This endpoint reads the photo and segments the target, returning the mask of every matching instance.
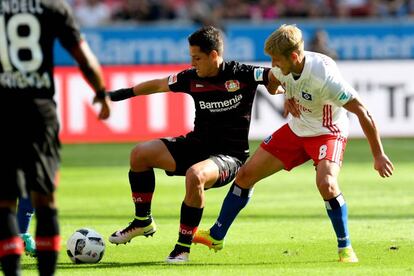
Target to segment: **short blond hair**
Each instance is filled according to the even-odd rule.
[[[267,54],[271,56],[276,55],[282,55],[288,57],[293,51],[297,51],[300,54],[302,54],[304,50],[304,43],[301,30],[295,25],[289,25],[283,24],[276,30],[270,35],[268,37],[265,42],[265,47],[264,49]]]

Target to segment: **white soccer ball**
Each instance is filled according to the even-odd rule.
[[[77,264],[82,263],[95,263],[99,262],[102,258],[104,254],[105,249],[105,245],[104,241],[102,237],[99,233],[92,229],[87,228],[83,228],[75,231],[67,241],[67,253],[72,262]]]

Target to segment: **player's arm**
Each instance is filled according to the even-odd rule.
[[[109,96],[112,101],[119,101],[127,99],[136,96],[143,95],[147,95],[161,92],[165,92],[169,91],[168,78],[164,78],[160,79],[154,79],[142,82],[134,86],[129,88],[125,88],[107,92]]]
[[[343,107],[357,116],[362,129],[370,145],[371,151],[373,155],[374,159],[374,168],[377,170],[381,177],[387,177],[391,176],[393,171],[394,167],[392,163],[384,152],[380,137],[374,121],[372,117],[368,111],[359,99],[360,98],[355,98],[347,102]]]
[[[266,87],[268,91],[271,95],[279,94],[283,94],[285,91],[281,85],[280,81],[275,77],[271,70],[269,70],[268,73],[268,82],[266,86]]]
[[[87,81],[89,83],[96,93],[96,95],[94,99],[94,103],[101,103],[101,109],[99,115],[99,119],[107,119],[110,115],[110,111],[109,100],[105,93],[105,88],[103,76],[100,64],[86,42],[83,40],[70,49],[70,53],[76,61],[83,75]]]
[[[269,93],[273,95],[276,94],[283,94],[287,91],[282,87],[281,83],[275,76],[272,71],[273,70],[269,70],[268,80],[269,80],[268,84],[266,87]],[[294,117],[300,117],[301,113],[299,107],[294,99],[295,98],[285,98],[284,107],[283,117],[287,117],[289,113]]]
[[[285,98],[284,105],[283,117],[287,118],[286,117],[290,114],[289,113],[294,117],[299,118],[301,114],[301,112],[299,108],[299,106],[296,101],[295,98]]]

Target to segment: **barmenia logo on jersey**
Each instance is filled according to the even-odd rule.
[[[240,84],[238,80],[229,80],[225,82],[225,88],[226,88],[228,92],[234,92],[240,89]]]
[[[199,101],[199,105],[201,109],[208,109],[213,112],[220,112],[229,110],[235,108],[239,105],[241,100],[244,97],[240,94],[239,94],[228,100],[211,102]]]

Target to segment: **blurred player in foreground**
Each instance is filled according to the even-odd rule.
[[[371,147],[371,151],[374,158],[374,167],[382,178],[392,176],[393,165],[384,152],[378,131],[372,118],[355,91],[348,83],[344,81],[334,61],[325,55],[312,52],[304,51],[304,44],[301,31],[295,25],[283,25],[268,37],[265,43],[265,51],[271,57],[273,69],[271,78],[275,78],[285,90],[286,97],[291,105],[290,111],[294,116],[290,121],[264,140],[261,145],[253,155],[239,171],[233,184],[223,203],[221,211],[217,221],[209,230],[198,230],[192,242],[204,244],[217,251],[223,248],[225,236],[230,226],[239,212],[248,202],[256,182],[283,169],[288,171],[312,159],[316,169],[316,185],[323,199],[337,237],[339,258],[340,262],[357,262],[358,258],[352,248],[347,224],[348,216],[347,205],[341,192],[337,181],[347,140],[349,122],[346,113],[348,111],[356,115]]]
[[[240,167],[248,157],[249,153],[248,135],[253,102],[258,84],[268,84],[270,69],[223,60],[223,38],[221,32],[213,27],[203,27],[188,37],[192,68],[162,79],[154,79],[138,84],[131,88],[109,92],[112,100],[121,100],[136,96],[170,91],[187,93],[194,99],[196,111],[194,125],[194,130],[184,136],[158,139],[137,144],[131,152],[129,178],[135,210],[135,217],[128,226],[113,233],[109,238],[110,243],[120,244],[128,242],[134,237],[152,235],[157,229],[151,213],[151,203],[155,187],[154,167],[165,170],[168,175],[178,175],[185,176],[186,194],[181,206],[179,233],[178,241],[166,261],[170,263],[176,263],[188,261],[193,236],[200,222],[205,202],[204,190],[224,186],[232,181]],[[270,92],[273,88],[268,86]]]
[[[54,275],[60,244],[60,240],[55,193],[55,177],[60,161],[60,142],[58,137],[59,127],[56,111],[56,104],[53,98],[55,92],[53,74],[53,47],[56,37],[77,61],[82,72],[99,97],[94,100],[101,104],[100,118],[105,120],[110,114],[109,103],[104,94],[105,88],[99,64],[80,34],[68,5],[62,0],[44,0],[22,1],[2,0],[0,4],[0,87],[3,104],[0,113],[2,132],[0,143],[3,147],[2,154],[3,161],[0,201],[0,261],[4,275],[20,275],[20,257],[23,250],[23,244],[20,238],[15,214],[16,200],[20,195],[23,199],[31,196],[33,206],[36,210],[36,250],[39,275]]]

